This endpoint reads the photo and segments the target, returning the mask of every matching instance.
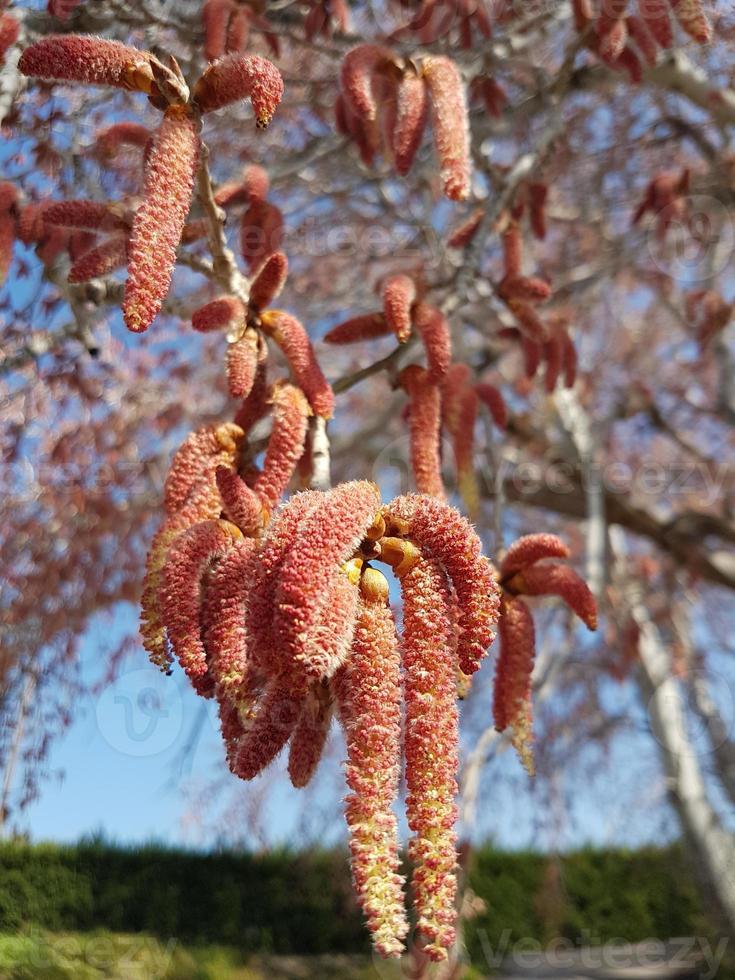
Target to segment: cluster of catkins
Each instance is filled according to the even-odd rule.
[[[614,68],[626,71],[634,83],[642,80],[644,67],[655,65],[659,49],[671,48],[674,38],[674,22],[698,43],[705,44],[711,40],[712,28],[701,0],[637,0],[637,14],[629,12],[630,0],[601,0],[597,5],[591,0],[572,0],[576,30],[585,34],[588,47],[604,62]]]
[[[394,334],[399,343],[406,343],[414,332],[419,336],[425,350],[426,367],[411,363],[399,373],[398,383],[408,396],[407,413],[412,468],[418,491],[445,499],[441,468],[442,432],[446,433],[452,445],[459,489],[469,514],[474,518],[480,504],[473,457],[475,428],[480,405],[485,404],[497,426],[504,429],[507,422],[506,406],[500,390],[485,381],[475,382],[471,370],[465,363],[452,363],[451,331],[444,313],[424,300],[419,284],[409,275],[401,273],[387,277],[381,286],[383,310],[351,318],[336,325],[323,337],[327,343],[344,345]]]
[[[501,240],[503,260],[503,274],[496,288],[496,294],[514,318],[516,325],[502,328],[498,336],[520,342],[522,349],[525,375],[530,379],[535,376],[541,364],[545,364],[544,388],[551,394],[560,379],[566,387],[573,387],[577,373],[577,352],[568,331],[568,318],[558,311],[542,319],[537,308],[550,298],[552,290],[548,281],[537,277],[525,275],[523,271],[523,238],[521,222],[527,213],[530,231],[537,240],[544,240],[547,230],[546,205],[549,187],[542,181],[528,181],[519,186],[512,207],[501,215],[498,224]],[[453,248],[464,248],[472,242],[484,222],[485,210],[477,209],[449,235],[448,245]]]
[[[337,130],[355,142],[366,165],[370,165],[379,151],[402,177],[409,172],[419,149],[430,113],[435,148],[440,167],[443,192],[451,200],[464,200],[470,195],[472,171],[467,100],[464,81],[456,63],[444,55],[428,55],[417,62],[400,56],[385,45],[361,44],[347,52],[341,65],[340,89],[335,108]]]
[[[26,75],[48,79],[122,88],[147,93],[150,102],[163,112],[162,122],[147,146],[143,198],[132,215],[99,205],[102,228],[114,234],[99,246],[110,263],[126,260],[128,271],[123,304],[124,319],[130,331],[145,331],[159,312],[168,290],[191,204],[200,151],[201,115],[247,97],[251,100],[259,127],[267,127],[283,94],[283,80],[272,62],[259,56],[229,55],[211,64],[196,83],[191,93],[173,57],[165,64],[151,54],[114,41],[86,35],[49,36],[28,47],[22,54],[18,67]],[[80,221],[77,208],[66,223]],[[43,213],[43,223],[49,223],[47,212]]]
[[[429,958],[443,960],[454,941],[458,743],[458,686],[481,665],[500,618],[501,644],[494,699],[495,722],[500,731],[508,727],[526,765],[531,758],[530,681],[534,655],[533,623],[520,595],[559,595],[594,629],[594,600],[581,579],[567,566],[537,562],[568,554],[561,541],[550,535],[532,535],[514,544],[498,573],[483,553],[470,523],[442,500],[423,494],[405,495],[383,506],[376,485],[362,481],[342,484],[327,492],[303,490],[271,513],[262,486],[268,458],[281,457],[286,471],[294,461],[276,435],[276,408],[263,473],[256,475],[248,459],[246,423],[207,427],[190,436],[175,456],[165,487],[166,518],[151,548],[143,597],[142,634],[153,661],[166,669],[175,656],[199,694],[217,699],[228,764],[240,779],[255,778],[288,744],[288,772],[295,787],[307,785],[318,763],[334,716],[340,721],[346,741],[347,819],[355,889],[378,953],[399,956],[408,933],[394,804],[402,771],[405,775],[412,901],[419,940]],[[389,606],[389,585],[378,564],[390,569],[399,581],[403,602],[401,635]]]

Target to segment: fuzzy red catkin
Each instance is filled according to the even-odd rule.
[[[521,276],[512,278],[506,276],[498,286],[498,296],[507,301],[518,299],[536,303],[546,301],[551,296],[551,287],[548,282],[536,277]]]
[[[440,382],[449,368],[452,356],[451,337],[448,321],[442,312],[426,303],[420,302],[415,305],[413,316],[414,325],[422,340],[426,353],[430,380]]]
[[[288,667],[295,689],[300,690],[304,684],[314,680],[318,683],[323,683],[332,678],[349,656],[358,610],[359,593],[355,579],[359,572],[354,563],[348,563],[332,575],[330,583],[325,592],[326,600],[323,604],[313,629],[306,635],[299,651]]]
[[[323,340],[327,343],[338,345],[347,344],[384,337],[390,335],[394,332],[386,320],[384,313],[365,314],[351,318],[334,326],[324,335]]]
[[[281,310],[269,310],[262,314],[261,321],[264,330],[281,349],[288,363],[296,383],[304,393],[316,414],[328,419],[332,416],[334,405],[334,395],[319,366],[310,340],[303,325],[293,316]]]
[[[128,279],[125,286],[123,309],[126,326],[133,332],[145,331],[158,313],[169,289],[176,260],[176,253],[192,199],[195,173],[198,164],[200,144],[198,126],[184,108],[174,106],[167,109],[156,135],[146,167],[144,197],[135,215],[129,247]]]
[[[130,230],[130,219],[128,215],[116,207],[105,202],[78,199],[72,200],[49,202],[44,211],[44,222],[53,225],[94,231],[117,230]]]
[[[499,593],[492,564],[481,552],[481,542],[468,521],[455,509],[429,496],[412,494],[397,498],[382,510],[386,521],[397,521],[407,528],[406,535],[421,548],[425,547],[444,566],[456,590],[460,632],[458,651],[460,669],[467,674],[475,673],[495,635],[499,604]]]
[[[303,697],[295,696],[286,680],[277,676],[271,679],[261,699],[254,716],[245,729],[236,748],[234,759],[234,772],[244,780],[252,779],[274,760],[286,744],[296,725],[302,710],[304,701]]]
[[[540,240],[544,240],[546,236],[546,202],[548,195],[548,186],[545,182],[535,181],[530,183],[528,187],[529,207],[529,218],[532,231],[535,237]]]
[[[595,598],[584,580],[570,566],[554,563],[524,567],[509,583],[513,590],[530,596],[554,595],[559,596],[585,624],[591,631],[597,628],[597,610]]]
[[[161,616],[172,648],[180,664],[190,678],[200,677],[208,672],[206,653],[201,638],[200,619],[201,581],[205,571],[213,562],[223,557],[242,535],[238,528],[226,521],[214,520],[200,523],[180,535],[170,547],[164,566],[159,594]]]
[[[562,342],[558,331],[554,331],[544,344],[543,349],[544,356],[546,363],[546,368],[544,382],[545,391],[550,394],[554,391],[560,374],[562,369],[562,359],[563,351]]]
[[[478,209],[464,222],[455,229],[450,235],[447,241],[448,246],[454,248],[463,248],[473,240],[483,220],[485,213],[483,209]]]
[[[282,666],[287,662],[280,647],[275,641],[273,629],[276,591],[282,566],[286,556],[296,541],[300,526],[323,501],[323,494],[316,491],[305,491],[293,495],[273,516],[259,554],[259,560],[253,571],[247,614],[247,631],[252,640],[253,655],[257,662],[272,670],[274,661]]]
[[[272,412],[273,424],[261,472],[254,483],[254,491],[270,511],[276,506],[287,487],[303,452],[311,409],[301,390],[293,385],[283,383],[276,386],[272,396]]]
[[[213,61],[225,54],[225,47],[227,36],[227,29],[234,6],[233,0],[205,0],[202,10],[202,20],[205,34],[204,53],[208,61]]]
[[[152,134],[148,128],[138,123],[132,122],[121,122],[113,124],[98,131],[95,136],[94,149],[97,154],[106,158],[113,156],[120,146],[126,145],[135,147],[144,148],[150,139]]]
[[[400,343],[407,341],[411,333],[412,315],[412,309],[417,297],[416,284],[412,278],[404,274],[391,275],[385,280],[382,290],[383,308],[386,321],[395,333]]]
[[[470,520],[475,521],[480,510],[479,489],[475,472],[474,459],[475,430],[479,399],[474,387],[467,387],[458,395],[457,416],[458,416],[456,430],[452,433],[459,492]]]
[[[215,479],[222,501],[222,509],[228,520],[235,525],[247,536],[255,536],[261,531],[267,519],[267,515],[263,510],[261,501],[257,494],[245,482],[235,470],[223,465],[217,465],[215,472]]]
[[[265,200],[253,200],[243,213],[240,228],[240,243],[241,253],[251,271],[259,266],[265,259],[278,250],[282,242],[284,229],[284,221],[282,213],[278,207]]]
[[[522,763],[529,773],[533,774],[531,677],[535,658],[535,630],[532,616],[524,600],[504,596],[499,626],[500,649],[496,667],[493,696],[493,716],[496,730],[501,732],[510,726],[512,730],[512,742],[518,753]]]
[[[257,334],[249,329],[243,336],[228,345],[226,356],[226,371],[229,391],[233,398],[246,398],[252,389],[258,367],[258,357],[259,351]]]
[[[236,702],[239,691],[245,683],[250,669],[248,636],[245,627],[245,605],[252,567],[255,557],[256,542],[249,537],[234,543],[230,551],[220,562],[212,574],[204,596],[201,619],[205,650],[212,675],[218,688],[218,694]]]
[[[520,537],[510,546],[499,567],[501,580],[505,580],[519,571],[545,558],[569,558],[569,550],[565,543],[556,535],[548,533],[535,533]]]
[[[531,304],[524,300],[515,298],[507,300],[507,305],[513,314],[524,337],[538,344],[543,344],[548,338],[548,331]]]
[[[671,47],[673,40],[673,31],[671,22],[670,7],[666,0],[638,0],[638,11],[643,21],[658,45],[663,49]]]
[[[153,73],[150,66],[151,56],[147,53],[121,43],[90,35],[53,35],[41,39],[24,50],[18,66],[22,74],[63,81],[79,82],[83,84],[109,86],[151,92],[153,85]]]
[[[235,415],[235,423],[247,432],[268,412],[268,378],[265,363],[261,363],[256,374],[250,394],[242,402]]]
[[[329,734],[333,713],[333,703],[328,692],[320,687],[308,694],[300,717],[291,737],[288,762],[288,771],[292,785],[296,788],[303,788],[309,783],[318,765]]]
[[[288,263],[286,255],[282,252],[276,252],[269,256],[258,271],[250,288],[249,302],[251,307],[257,311],[264,309],[278,296],[284,287],[288,271]]]
[[[386,48],[372,44],[361,44],[347,52],[343,59],[340,71],[340,82],[343,93],[349,105],[356,114],[368,120],[374,120],[377,115],[377,104],[372,89],[372,77],[382,63],[392,59],[392,53]]]
[[[203,113],[219,109],[229,104],[250,97],[258,128],[266,128],[270,123],[283,95],[283,78],[271,61],[256,55],[247,56],[232,54],[209,65],[194,87],[194,97]]]
[[[350,559],[380,507],[380,495],[376,485],[366,481],[356,481],[340,485],[323,495],[318,507],[301,522],[295,544],[284,560],[279,579],[275,605],[274,628],[281,641],[281,647],[289,660],[296,662],[311,641],[318,638],[318,622],[329,596],[335,570]]]
[[[436,561],[424,556],[402,577],[403,615],[402,649],[405,703],[406,810],[408,823],[413,835],[409,843],[409,855],[414,868],[412,878],[413,903],[417,916],[417,932],[427,943],[424,951],[433,960],[444,960],[455,938],[456,850],[456,804],[459,732],[456,693],[456,632],[452,611],[452,597],[446,576]]]
[[[424,79],[411,73],[405,73],[396,87],[396,114],[392,137],[392,147],[394,160],[397,172],[403,177],[409,172],[421,143],[427,120],[429,107],[428,93]]]
[[[409,421],[411,464],[417,491],[444,499],[445,494],[441,476],[440,443],[441,403],[441,393],[437,385],[429,381],[426,370],[417,365],[410,365],[400,373],[399,382],[409,397]]]
[[[656,64],[658,50],[656,41],[642,18],[638,16],[629,16],[627,19],[628,31],[629,35],[642,55],[648,65],[652,66]]]
[[[215,196],[216,203],[223,207],[243,203],[252,203],[258,201],[264,201],[269,191],[270,181],[267,171],[258,164],[250,164],[244,168],[242,179],[225,184],[218,190]]]
[[[252,9],[245,6],[237,6],[230,21],[227,37],[226,48],[226,53],[242,53],[247,49],[250,33],[252,14]]]
[[[15,237],[15,219],[11,213],[7,211],[0,211],[0,286],[4,283],[9,269],[12,262]]]
[[[210,477],[213,485],[215,468],[219,465],[232,466],[237,452],[244,436],[243,430],[230,422],[219,426],[205,426],[190,434],[175,453],[164,486],[164,505],[167,515],[173,515],[184,506],[200,482]]]
[[[485,382],[480,382],[475,385],[475,390],[481,402],[486,406],[490,413],[496,426],[502,429],[507,427],[508,416],[506,403],[500,390],[495,386]]]
[[[244,328],[245,322],[245,309],[241,301],[236,296],[222,296],[206,304],[195,311],[192,315],[192,326],[196,331],[204,333],[217,330],[226,329],[235,334]]]
[[[426,81],[431,99],[433,134],[435,146],[440,165],[444,194],[452,200],[464,200],[469,196],[471,188],[471,163],[468,112],[464,82],[457,66],[451,59],[443,56],[431,56],[423,62],[423,74]]]
[[[98,277],[104,276],[115,270],[124,266],[127,260],[127,238],[123,236],[115,236],[107,239],[83,254],[72,263],[67,280],[71,283],[78,283],[85,282]]]
[[[346,800],[346,818],[350,833],[351,866],[356,892],[377,952],[384,956],[400,956],[408,926],[405,916],[399,853],[397,822],[392,806],[398,790],[401,747],[401,689],[400,660],[394,619],[388,605],[388,583],[375,568],[364,572],[361,606],[353,638],[351,655],[334,679],[340,721],[344,730],[347,753],[346,778],[350,793]]]
[[[520,227],[516,221],[511,221],[502,234],[501,238],[503,253],[503,266],[505,279],[516,279],[522,275],[522,253],[523,245]]]
[[[7,13],[0,13],[0,65],[2,65],[7,52],[17,41],[19,34],[19,24],[15,17]]]

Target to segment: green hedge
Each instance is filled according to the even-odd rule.
[[[226,944],[245,951],[286,954],[349,953],[367,950],[366,936],[353,899],[346,855],[341,851],[276,852],[257,856],[245,853],[198,853],[155,846],[131,849],[98,842],[66,846],[0,842],[0,933],[31,926],[51,930],[90,930],[103,928],[118,932],[148,933],[163,939],[174,937],[191,944]],[[487,951],[523,940],[545,942],[558,936],[576,942],[602,942],[683,935],[704,936],[712,934],[679,848],[635,851],[582,850],[554,861],[534,853],[503,853],[485,848],[475,851],[469,873],[470,885],[486,906],[467,928],[467,942],[474,961],[483,962]]]

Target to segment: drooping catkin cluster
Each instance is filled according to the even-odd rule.
[[[368,482],[345,483],[327,492],[304,491],[277,507],[285,486],[266,478],[272,455],[271,475],[295,466],[294,439],[279,430],[280,393],[290,388],[302,409],[283,408],[289,428],[309,410],[304,395],[290,385],[280,384],[273,396],[273,429],[261,473],[255,472],[247,450],[247,433],[237,425],[209,427],[190,436],[174,458],[165,491],[166,518],[151,547],[143,599],[142,633],[153,662],[166,668],[175,657],[200,694],[218,701],[227,760],[234,774],[251,780],[289,744],[288,772],[295,787],[307,785],[318,763],[334,714],[344,729],[347,748],[347,817],[355,888],[379,954],[400,955],[407,932],[396,818],[393,808],[405,760],[413,899],[418,933],[428,957],[443,960],[454,938],[456,778],[458,742],[456,676],[476,671],[495,634],[500,599],[495,573],[468,521],[445,503],[424,495],[403,496],[382,507],[377,486]],[[388,604],[388,584],[377,564],[389,566],[399,581],[405,602],[401,639]]]
[[[441,443],[443,434],[447,436],[452,446],[459,490],[471,519],[476,517],[479,507],[479,497],[474,464],[474,443],[476,424],[481,406],[486,407],[496,425],[503,430],[507,423],[507,412],[502,394],[498,388],[486,381],[475,382],[471,369],[465,364],[453,363],[450,326],[442,311],[423,300],[419,284],[409,275],[398,273],[387,277],[382,284],[383,310],[351,318],[336,325],[324,337],[325,342],[341,345],[393,335],[403,344],[416,332],[425,350],[426,368],[412,363],[398,374],[397,383],[406,392],[411,464],[417,489],[423,493],[443,499],[445,495],[441,469]]]
[[[692,325],[696,337],[701,349],[707,349],[715,337],[722,332],[732,319],[735,303],[728,303],[716,290],[694,290],[686,294],[685,301],[685,308],[688,321]]]
[[[597,611],[595,599],[585,582],[569,565],[544,560],[569,557],[568,547],[556,536],[551,534],[531,534],[518,539],[508,550],[500,565],[499,578],[502,593],[499,632],[500,649],[496,667],[493,708],[496,729],[502,732],[509,727],[512,741],[525,767],[532,774],[534,770],[531,692],[531,679],[535,656],[535,631],[531,612],[523,596],[559,596],[591,631],[597,628]]]
[[[630,0],[602,0],[599,4],[589,0],[573,0],[574,25],[579,32],[586,32],[587,47],[610,67],[626,71],[635,84],[642,80],[645,66],[655,65],[659,50],[665,50],[673,44],[675,23],[699,44],[707,44],[712,38],[712,27],[701,0],[637,0],[637,13],[632,12]]]
[[[146,92],[152,104],[164,113],[157,131],[149,136],[138,124],[117,123],[101,134],[95,150],[107,159],[124,143],[145,147],[143,196],[133,216],[122,217],[111,237],[88,248],[71,269],[70,281],[76,282],[102,275],[127,262],[128,269],[123,306],[124,319],[130,331],[145,332],[160,311],[171,284],[179,243],[205,235],[204,223],[185,225],[192,201],[201,145],[201,115],[249,97],[260,128],[268,126],[283,94],[283,81],[276,67],[264,57],[232,54],[210,64],[190,92],[174,58],[167,67],[152,55],[120,43],[86,35],[47,36],[24,50],[18,66],[25,75],[84,84],[110,86]],[[275,251],[277,244],[265,253],[261,248],[258,259]],[[44,213],[42,223],[55,224]],[[63,216],[55,223],[70,226]],[[88,223],[71,227],[90,228]],[[97,204],[101,214],[105,205]]]
[[[413,35],[423,44],[430,44],[455,33],[462,49],[471,49],[476,36],[480,43],[492,37],[493,31],[493,24],[509,13],[505,0],[479,0],[469,3],[464,0],[420,0],[407,22],[394,33],[394,37],[401,38]],[[401,14],[406,11],[407,5],[394,0],[394,6],[399,6]]]
[[[342,63],[340,79],[341,89],[335,109],[337,130],[355,142],[365,163],[369,166],[379,151],[394,167],[402,177],[409,172],[419,149],[427,122],[431,115],[434,145],[440,168],[443,192],[451,200],[463,200],[469,196],[471,184],[471,162],[468,112],[465,84],[456,63],[444,55],[427,56],[417,65],[398,56],[389,48],[374,44],[361,44],[347,52]]]

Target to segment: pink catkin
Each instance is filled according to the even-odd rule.
[[[494,637],[499,607],[499,590],[495,581],[493,565],[481,553],[481,542],[471,526],[459,512],[434,498],[424,495],[406,495],[395,499],[383,512],[388,522],[397,521],[407,528],[406,535],[422,549],[426,548],[431,555],[442,563],[456,591],[459,614],[460,635],[458,648],[459,666],[464,673],[470,674],[476,671]]]
[[[495,728],[500,732],[511,726],[513,743],[524,766],[532,774],[534,770],[532,738],[531,678],[535,656],[535,633],[533,619],[527,606],[523,600],[515,598],[504,598],[499,626],[500,649],[496,667],[493,696],[493,713]]]
[[[542,302],[549,298],[551,294],[551,286],[544,280],[534,277],[519,276],[511,278],[506,276],[498,287],[498,294],[506,301],[517,299],[524,300],[535,303]]]
[[[374,339],[391,335],[394,331],[386,320],[384,313],[365,314],[351,318],[331,328],[325,335],[323,339],[325,342],[337,345],[347,344]]]
[[[339,570],[351,557],[380,508],[380,495],[376,486],[366,480],[342,484],[325,494],[316,509],[301,522],[295,544],[284,560],[278,584],[274,627],[286,656],[291,661],[298,661],[314,643],[316,656],[320,640],[319,621],[329,597],[335,574],[345,574]]]
[[[244,336],[228,345],[226,357],[226,369],[229,393],[235,398],[246,398],[252,389],[258,367],[258,340],[256,332],[248,330]]]
[[[276,387],[272,397],[273,428],[268,442],[262,471],[254,483],[254,491],[270,511],[276,506],[287,487],[303,452],[311,409],[301,390],[289,384],[281,384]]]
[[[554,330],[544,345],[543,350],[546,363],[546,370],[544,380],[544,385],[546,392],[550,394],[554,391],[562,369],[562,359],[563,351],[562,342],[558,332]]]
[[[474,387],[466,387],[459,395],[457,408],[458,422],[456,429],[452,434],[452,438],[459,491],[470,520],[476,520],[480,508],[479,489],[475,472],[474,461],[475,431],[479,399]]]
[[[6,53],[17,41],[19,34],[19,24],[15,17],[7,13],[0,13],[0,65],[3,64]]]
[[[123,311],[126,324],[133,333],[145,331],[158,313],[169,288],[176,259],[176,253],[191,202],[200,146],[197,123],[180,107],[171,107],[166,112],[156,135],[146,168],[144,198],[135,215],[129,248],[128,278],[125,288]]]
[[[400,343],[407,341],[411,333],[412,319],[412,308],[417,298],[416,284],[412,278],[403,274],[397,274],[387,278],[382,289],[383,308],[386,321],[396,335]]]
[[[445,497],[441,473],[440,446],[441,400],[440,389],[428,379],[426,370],[417,365],[412,365],[402,370],[399,381],[409,397],[409,423],[411,464],[417,490],[441,499]]]
[[[247,47],[250,34],[252,16],[252,12],[251,8],[243,6],[236,7],[230,22],[227,35],[226,48],[227,53],[241,53],[245,51]]]
[[[241,779],[250,780],[256,776],[277,757],[290,738],[302,712],[304,700],[303,696],[295,696],[289,684],[282,677],[277,676],[270,681],[260,702],[254,717],[247,726],[237,745],[234,761],[234,771]]]
[[[265,200],[268,192],[270,183],[267,171],[258,164],[250,164],[244,170],[242,180],[226,183],[218,190],[215,196],[216,203],[224,207],[239,204]]]
[[[266,520],[260,499],[253,489],[247,485],[237,472],[223,465],[218,465],[215,471],[215,479],[222,501],[223,510],[227,518],[248,536],[255,535],[261,531]]]
[[[202,677],[208,670],[205,649],[201,638],[200,609],[202,576],[213,562],[224,557],[241,534],[237,528],[225,521],[213,520],[198,524],[182,534],[172,545],[165,562],[159,596],[162,618],[169,641],[182,667],[190,678]]]
[[[649,66],[655,65],[657,59],[658,47],[655,39],[649,30],[646,24],[641,17],[635,16],[629,16],[627,19],[628,33]]]
[[[485,214],[484,209],[478,209],[464,222],[455,229],[450,235],[447,241],[448,246],[454,248],[463,248],[471,242],[477,233],[484,218]]]
[[[283,311],[271,310],[262,315],[261,320],[264,330],[281,349],[288,363],[295,382],[303,391],[316,414],[328,419],[332,416],[334,405],[334,395],[319,366],[310,340],[303,325],[293,316]]]
[[[469,196],[471,187],[471,166],[468,112],[464,82],[456,65],[451,59],[443,56],[435,56],[425,59],[423,66],[423,74],[427,84],[431,100],[434,142],[440,165],[444,194],[452,200],[464,200]]]
[[[340,720],[345,733],[347,752],[346,779],[350,792],[346,800],[346,818],[350,832],[351,867],[357,895],[378,953],[384,956],[400,956],[408,926],[405,916],[398,844],[397,820],[392,808],[398,789],[401,742],[401,690],[400,661],[394,620],[387,603],[387,582],[380,576],[384,585],[378,593],[363,598],[353,639],[350,658],[336,676],[334,682]],[[370,577],[381,574],[369,569]]]
[[[495,424],[499,428],[506,429],[508,420],[508,415],[506,403],[500,390],[494,385],[484,382],[480,382],[475,385],[475,390],[480,400],[488,409]]]
[[[213,111],[240,100],[250,97],[258,128],[267,128],[283,96],[283,80],[279,71],[271,62],[261,56],[227,55],[209,66],[196,84],[194,90],[194,97],[203,112]]]
[[[413,835],[409,843],[409,856],[413,864],[412,889],[418,934],[426,941],[425,953],[433,960],[444,960],[455,938],[456,848],[455,832],[458,755],[458,717],[456,691],[455,627],[452,614],[452,597],[446,576],[436,561],[423,556],[402,578],[403,612],[402,647],[405,703],[406,809],[408,823]]]
[[[359,593],[354,578],[355,570],[339,569],[332,574],[330,583],[325,589],[326,601],[322,603],[321,610],[313,627],[305,637],[300,650],[287,666],[295,690],[300,690],[307,683],[313,680],[322,684],[331,679],[349,656],[358,610]]]
[[[501,236],[503,255],[503,266],[506,279],[512,280],[522,275],[522,255],[523,245],[520,227],[516,221],[511,221]]]
[[[95,136],[94,151],[103,158],[112,157],[121,146],[130,146],[144,148],[150,139],[152,134],[148,128],[138,123],[132,122],[122,122],[113,124],[98,131]]]
[[[502,580],[506,579],[518,572],[542,559],[549,558],[569,558],[569,549],[558,536],[548,533],[536,533],[520,537],[510,546],[500,565],[499,571]]]
[[[225,48],[228,26],[234,7],[232,0],[205,0],[202,10],[202,20],[204,31],[204,53],[208,61],[213,61],[225,54]]]
[[[523,335],[532,342],[543,344],[548,338],[548,331],[533,307],[528,301],[516,298],[507,300],[507,305],[513,314]]]
[[[18,66],[22,74],[63,81],[79,82],[83,84],[109,86],[150,92],[153,85],[153,75],[150,64],[151,55],[116,41],[112,41],[89,35],[54,35],[43,38],[24,50]]]
[[[204,333],[217,330],[226,329],[235,333],[240,331],[245,326],[245,309],[242,303],[236,296],[223,296],[208,303],[196,310],[192,315],[192,326],[196,331]]]
[[[0,285],[2,285],[7,277],[8,271],[12,262],[15,236],[15,220],[12,214],[6,211],[0,213]]]
[[[44,209],[44,221],[48,224],[95,231],[128,230],[130,226],[130,221],[127,215],[118,214],[109,204],[90,200],[69,200],[52,202]]]
[[[245,538],[234,543],[230,551],[220,562],[211,576],[202,607],[202,623],[204,644],[211,672],[221,694],[236,702],[238,691],[246,682],[250,665],[248,654],[248,639],[245,627],[245,604],[254,560],[255,542],[251,539]]]
[[[373,76],[383,63],[392,59],[391,51],[383,47],[371,44],[361,44],[347,52],[342,61],[340,76],[341,87],[348,104],[357,115],[373,121],[377,115],[377,104],[372,90]]]
[[[274,623],[276,589],[284,560],[296,542],[300,527],[323,501],[323,495],[315,490],[294,494],[274,515],[259,554],[259,560],[253,572],[247,616],[247,633],[252,637],[254,656],[258,662],[271,667],[274,660],[281,666],[287,661],[281,654],[280,645],[276,646],[273,627]]]
[[[398,84],[396,92],[396,108],[395,123],[392,134],[392,151],[397,172],[404,177],[409,172],[421,143],[428,116],[428,93],[424,79],[413,74],[406,72]]]
[[[279,249],[283,240],[284,228],[284,221],[282,213],[278,207],[264,200],[253,200],[242,215],[240,229],[240,246],[242,255],[251,271],[259,267],[263,261]]]
[[[172,515],[185,505],[198,485],[205,481],[214,484],[214,471],[218,465],[232,466],[244,435],[243,429],[236,425],[228,423],[218,426],[205,426],[188,436],[174,455],[164,486],[164,506],[168,515]]]
[[[291,737],[288,764],[288,771],[293,787],[303,788],[310,782],[319,762],[328,737],[333,715],[333,703],[329,693],[320,687],[308,695],[298,722]]]
[[[414,325],[421,339],[425,349],[430,380],[436,383],[441,381],[449,368],[452,356],[450,331],[448,322],[442,312],[436,308],[424,302],[418,302],[414,309],[413,319]]]
[[[671,21],[670,7],[666,0],[639,0],[638,8],[641,18],[658,45],[663,49],[669,48],[673,43],[673,31]]]
[[[597,628],[597,610],[595,598],[587,585],[571,567],[555,563],[549,563],[523,568],[511,582],[513,590],[522,594],[534,596],[549,595],[559,596],[592,631]]]
[[[122,236],[115,236],[107,239],[84,253],[72,263],[67,280],[71,283],[81,283],[95,278],[104,276],[115,270],[124,266],[127,260],[127,238]]]
[[[265,365],[261,363],[255,377],[251,391],[247,397],[242,402],[236,413],[234,422],[246,432],[250,431],[253,425],[268,412],[268,381]]]
[[[288,263],[286,255],[282,252],[276,252],[268,257],[257,273],[250,288],[249,305],[257,311],[264,309],[279,295],[285,284],[288,271]]]

